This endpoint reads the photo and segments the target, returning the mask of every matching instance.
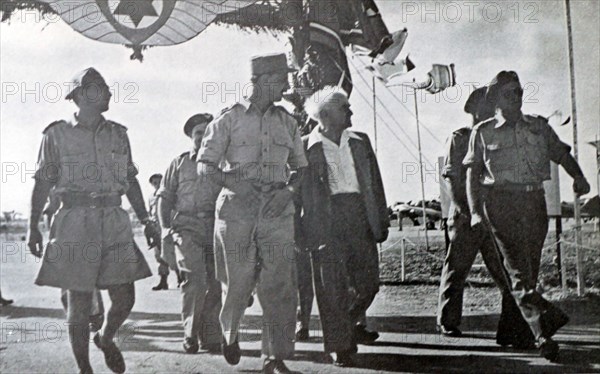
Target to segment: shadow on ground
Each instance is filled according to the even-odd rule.
[[[531,355],[537,352],[515,351],[493,345],[468,344],[469,338],[482,339],[493,339],[498,318],[496,314],[467,316],[463,318],[463,329],[468,332],[465,338],[445,338],[435,334],[435,316],[408,316],[374,317],[369,320],[370,325],[381,333],[396,333],[407,334],[388,342],[385,334],[372,347],[397,347],[404,352],[414,350],[425,354],[383,353],[375,352],[359,353],[356,358],[357,368],[394,372],[436,373],[441,372],[534,372],[554,373],[593,372],[592,364],[600,364],[600,343],[593,341],[569,340],[570,334],[579,335],[584,332],[589,336],[591,331],[599,329],[600,310],[598,300],[567,300],[558,304],[575,318],[560,333],[568,339],[557,339],[562,347],[559,363],[555,364],[531,360]],[[179,313],[157,313],[133,312],[127,323],[120,332],[117,340],[124,351],[149,352],[160,352],[181,354],[181,350],[171,350],[172,342],[181,342],[182,332]],[[64,312],[60,309],[10,306],[1,308],[0,315],[8,321],[19,319],[42,318],[64,320]],[[241,326],[241,342],[260,341],[261,316],[249,315],[244,317]],[[314,350],[297,349],[293,361],[304,361],[326,365],[331,364],[331,357],[323,353],[321,344]],[[308,343],[322,343],[318,317],[311,320],[313,337]],[[242,356],[260,358],[260,349],[242,349]],[[418,334],[423,334],[423,339],[418,338]]]

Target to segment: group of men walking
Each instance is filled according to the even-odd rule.
[[[256,56],[251,62],[253,90],[246,105],[237,103],[215,118],[205,113],[192,116],[184,125],[184,133],[191,138],[192,149],[173,159],[154,195],[149,215],[141,193],[125,127],[103,117],[111,96],[103,77],[92,67],[75,76],[72,91],[66,96],[79,107],[72,119],[54,122],[44,130],[33,194],[27,243],[34,255],[45,256],[35,284],[65,289],[69,338],[80,372],[92,373],[88,351],[91,315],[95,312],[97,289],[107,289],[112,302],[102,326],[92,340],[104,354],[107,366],[116,373],[125,372],[125,361],[113,338],[133,307],[135,296],[134,282],[152,274],[135,242],[127,213],[121,207],[121,195],[126,195],[144,230],[149,246],[163,249],[156,252],[161,280],[155,289],[164,289],[170,266],[181,277],[184,350],[191,354],[201,349],[222,353],[228,363],[235,365],[240,362],[239,331],[241,319],[255,289],[263,311],[262,348],[264,373],[289,373],[284,361],[293,357],[298,296],[297,259],[309,253],[312,265],[301,270],[313,277],[321,318],[326,352],[335,353],[337,366],[352,366],[357,344],[376,340],[378,333],[365,330],[366,311],[379,289],[377,243],[386,240],[389,222],[379,167],[366,135],[349,131],[351,112],[346,94],[330,86],[307,100],[307,113],[320,124],[302,140],[296,119],[276,103],[288,88],[288,64],[284,54]],[[60,198],[60,209],[54,214],[49,241],[44,250],[38,223],[51,190]],[[174,258],[169,258],[171,242],[174,246]]]
[[[541,258],[541,253],[548,227],[543,181],[550,179],[550,161],[560,164],[574,180],[573,189],[579,195],[589,193],[590,187],[575,159],[570,154],[570,146],[562,142],[544,117],[526,115],[521,112],[523,92],[518,75],[512,71],[500,71],[488,86],[475,90],[466,102],[465,111],[473,116],[474,128],[462,128],[454,132],[450,138],[443,174],[449,182],[452,198],[449,222],[451,241],[442,272],[437,326],[444,335],[461,336],[460,324],[464,284],[477,251],[481,251],[485,263],[502,293],[502,310],[497,333],[497,344],[519,348],[538,347],[542,356],[552,361],[557,360],[559,348],[552,338],[556,331],[568,322],[568,316],[541,296],[536,289]]]
[[[366,330],[366,312],[379,289],[377,244],[388,237],[389,216],[377,160],[366,134],[350,131],[352,111],[345,92],[329,86],[306,99],[305,110],[319,124],[302,139],[296,119],[276,104],[288,88],[289,68],[284,54],[256,56],[251,62],[253,90],[247,105],[238,103],[224,110],[216,119],[209,113],[194,114],[184,125],[184,132],[191,140],[191,149],[172,160],[159,185],[156,174],[150,180],[156,184],[149,214],[145,207],[125,127],[103,117],[111,96],[103,77],[92,67],[75,76],[72,91],[66,96],[79,107],[73,118],[52,123],[44,131],[32,198],[28,242],[33,255],[45,256],[35,284],[64,288],[70,341],[80,372],[92,373],[88,351],[91,316],[104,311],[98,289],[107,289],[112,302],[92,341],[104,354],[107,366],[116,373],[125,372],[125,361],[113,338],[130,313],[135,299],[134,282],[152,274],[135,242],[127,213],[120,207],[122,195],[126,195],[142,225],[149,245],[164,250],[156,252],[161,280],[155,289],[165,289],[169,266],[176,271],[182,291],[183,349],[190,354],[202,349],[221,353],[231,366],[240,363],[239,328],[247,304],[255,289],[263,311],[262,341],[263,373],[289,373],[284,361],[293,357],[295,341],[308,339],[313,286],[321,319],[325,352],[334,353],[336,366],[351,366],[359,343],[372,343],[378,332]],[[549,160],[560,163],[573,178],[576,193],[588,193],[589,186],[566,144],[562,143],[543,118],[521,114],[522,90],[516,73],[503,71],[486,87],[474,91],[464,109],[473,116],[474,127],[454,131],[443,171],[450,183],[453,205],[450,222],[452,240],[442,274],[438,327],[444,335],[459,336],[464,283],[478,249],[504,295],[497,343],[525,349],[536,345],[549,360],[557,359],[558,347],[551,337],[569,319],[536,291],[541,249],[548,228],[542,182],[549,178]],[[54,213],[49,242],[44,251],[38,223],[51,190],[60,200],[60,209]],[[298,330],[294,330],[299,299]]]

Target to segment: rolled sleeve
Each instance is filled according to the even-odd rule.
[[[136,177],[138,175],[139,171],[137,166],[133,161],[130,143],[128,136],[125,136],[125,138],[127,146],[127,177],[128,181],[133,181]]]
[[[442,168],[442,176],[446,178],[458,176],[458,168],[462,166],[462,160],[457,158],[455,150],[456,148],[455,136],[454,134],[447,139],[446,146],[446,155],[443,167]]]
[[[548,140],[548,153],[550,160],[555,161],[553,162],[559,163],[562,158],[571,151],[571,146],[561,141],[558,136],[553,129],[549,126],[547,126],[548,132],[547,138]]]
[[[57,183],[61,173],[60,164],[60,160],[57,147],[52,139],[51,133],[45,133],[42,140],[38,156],[38,168],[33,177],[36,180],[47,182],[53,184]]]
[[[230,112],[228,112],[215,120],[207,127],[206,132],[202,140],[202,144],[197,156],[197,161],[206,163],[219,164],[225,154],[227,148],[229,143],[230,133]]]
[[[166,200],[173,203],[176,201],[176,194],[178,187],[178,159],[174,159],[166,171],[161,183],[161,185],[157,193],[157,195]]]
[[[466,167],[472,166],[483,165],[484,161],[483,159],[484,155],[483,150],[484,148],[482,139],[480,133],[478,129],[474,129],[471,134],[469,141],[468,149],[466,154],[462,162]]]

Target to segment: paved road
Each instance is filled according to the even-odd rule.
[[[499,347],[494,343],[494,331],[498,318],[497,310],[469,309],[469,298],[482,290],[466,290],[466,315],[463,321],[464,338],[444,338],[435,333],[434,305],[437,291],[435,286],[384,286],[369,311],[371,325],[382,333],[376,345],[359,347],[358,368],[341,369],[332,365],[329,358],[322,353],[322,342],[318,328],[318,317],[314,308],[312,338],[310,342],[296,344],[296,358],[287,365],[294,371],[305,373],[485,372],[529,372],[533,373],[600,372],[600,303],[587,300],[571,300],[562,304],[572,316],[572,321],[556,337],[563,348],[560,364],[551,364],[538,357],[535,351],[516,351]],[[24,244],[3,241],[1,264],[2,288],[5,296],[15,299],[14,306],[2,308],[0,312],[0,373],[63,373],[76,372],[64,323],[64,317],[59,300],[59,291],[52,288],[34,286],[32,281],[40,264],[30,255],[24,254]],[[261,311],[258,303],[248,310],[243,323],[242,343],[243,357],[239,366],[229,367],[222,357],[203,353],[188,355],[182,353],[181,343],[182,331],[179,320],[180,293],[177,289],[158,292],[149,291],[158,278],[154,277],[136,283],[137,299],[136,304],[128,322],[119,335],[118,344],[122,347],[129,373],[259,373],[262,365],[260,357],[260,329]],[[101,354],[93,345],[90,349],[92,364],[97,373],[108,372]],[[153,269],[157,268],[150,252],[146,252],[146,256]],[[494,289],[488,288],[490,295],[498,294]],[[175,281],[173,274],[170,279],[172,287]]]

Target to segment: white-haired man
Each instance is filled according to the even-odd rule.
[[[376,157],[366,134],[350,131],[352,114],[347,96],[344,92],[333,87],[327,87],[308,98],[305,108],[308,114],[320,123],[311,133],[303,138],[303,142],[309,166],[302,181],[301,190],[303,213],[301,218],[302,242],[311,252],[315,290],[323,328],[325,352],[336,352],[336,366],[352,366],[357,343],[370,343],[378,337],[377,332],[369,332],[360,322],[379,289],[378,258],[376,243],[385,241],[388,235],[389,220],[383,186]],[[355,289],[355,296],[350,296],[350,288]]]

